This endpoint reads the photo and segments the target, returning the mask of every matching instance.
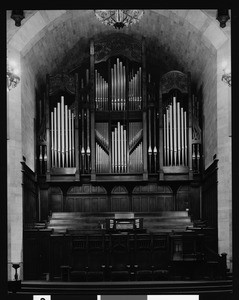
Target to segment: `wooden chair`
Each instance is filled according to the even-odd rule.
[[[152,236],[152,254],[153,274],[153,280],[168,280],[169,276],[170,261],[169,242],[169,238],[167,233],[158,234],[154,233]]]
[[[130,273],[131,267],[129,259],[129,238],[128,234],[110,234],[109,259],[109,279],[112,281],[126,281],[130,280]]]
[[[134,256],[133,254],[134,261],[133,259],[134,264],[135,280],[142,281],[148,281],[152,280],[153,271],[152,254],[152,234],[135,234],[135,239]]]
[[[105,248],[105,240],[104,235],[92,235],[94,236],[89,235],[88,238],[88,261],[87,276],[87,280],[90,281],[105,281],[106,277],[107,265],[108,265],[106,253]]]
[[[74,236],[72,239],[72,244],[71,261],[70,268],[71,266],[70,273],[70,281],[87,281],[88,261],[88,236],[84,235],[80,236]]]

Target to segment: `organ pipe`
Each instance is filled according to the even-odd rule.
[[[115,145],[114,149],[115,151],[114,155],[115,159],[114,158],[115,162],[115,172],[118,172],[118,153],[117,155],[118,145],[117,141],[118,137],[117,132],[117,128],[114,129]]]
[[[108,102],[108,84],[102,76],[95,69],[95,98],[96,110],[107,110]],[[113,79],[112,74],[111,75],[111,79]]]
[[[182,145],[182,165],[186,164],[185,163],[185,154],[184,150],[185,146],[184,148],[185,143],[184,134],[184,115],[183,108],[181,108],[181,129]]]
[[[60,121],[61,123],[60,116],[60,104],[58,101],[57,106],[57,124],[58,140],[57,139],[58,146],[58,162],[57,166],[60,167],[61,167],[61,151],[60,153],[61,147],[61,138],[60,140],[61,134],[60,135],[61,131],[61,125]]]
[[[126,68],[118,57],[115,64],[110,68],[112,98],[111,101],[111,109],[115,111],[121,111],[126,109]],[[141,67],[133,74],[133,72],[130,72],[129,78],[129,85],[128,90],[129,94],[129,110],[137,110],[141,109],[142,94],[141,90],[141,86],[142,74]],[[106,98],[106,100],[108,96],[108,92]]]
[[[53,168],[55,166],[57,166],[57,111],[56,107],[54,107],[54,111],[53,116],[54,120],[53,124],[54,128],[53,126],[54,134],[54,163],[52,163]]]
[[[125,158],[124,151],[124,138],[123,129],[123,125],[121,125],[120,128],[120,133],[121,137],[120,135],[121,147],[121,170],[123,173],[124,169],[124,156]]]
[[[187,147],[188,149],[187,144],[187,116],[185,111],[184,114],[184,130],[185,146],[185,150],[184,148],[185,152],[185,163],[186,167],[188,165],[187,160]]]
[[[181,135],[180,120],[180,104],[181,103],[177,102],[177,125],[178,141],[178,164],[181,165]]]
[[[174,165],[176,165],[177,155],[177,139],[176,141],[177,136],[176,119],[176,99],[177,98],[173,97],[173,121],[172,119],[173,125],[173,141],[174,157]]]
[[[113,131],[112,134],[112,156],[111,154],[112,160],[112,171],[114,174],[115,170],[115,159],[114,155],[115,151],[115,140],[114,142],[115,138],[115,135]]]
[[[40,160],[40,173],[42,173],[42,164],[43,158],[42,145],[40,145],[39,162]]]
[[[166,141],[167,137],[166,134],[167,130],[166,121],[166,116],[164,113],[163,118],[164,118],[163,121],[163,133],[164,147],[163,146],[164,150],[164,165],[167,165],[167,145]]]
[[[51,133],[51,161],[52,167],[74,167],[74,115],[68,107],[69,106],[64,104],[64,98],[62,95],[60,100],[53,109],[50,115],[51,121],[50,119],[51,129],[50,127]]]
[[[187,166],[188,162],[188,155],[187,151],[188,147],[187,134],[187,115],[186,111],[184,111],[183,107],[180,107],[180,102],[176,102],[176,97],[173,96],[172,103],[167,106],[164,114],[163,115],[163,140],[164,160],[163,162],[165,166],[178,166],[183,165]]]
[[[64,144],[65,140],[65,138],[64,134],[65,136],[64,120],[64,98],[62,95],[61,100],[61,141],[62,141],[61,145],[62,167],[66,166],[65,165],[65,142]]]
[[[172,165],[173,155],[173,126],[172,115],[173,117],[172,110],[172,105],[169,105],[169,116],[170,124],[169,122],[170,126],[170,165]]]
[[[51,156],[52,166],[54,166],[54,112],[51,112]]]
[[[127,163],[126,158],[126,130],[125,130],[123,125],[121,125],[119,121],[111,133],[111,169],[113,173],[119,173],[126,172],[126,167]]]
[[[123,67],[123,108],[125,111],[126,107],[126,69],[124,65]]]
[[[84,118],[85,112],[84,114],[84,109],[82,109],[81,119],[82,123],[81,127],[83,128],[81,129],[82,135],[82,147],[81,151],[82,163],[82,170],[85,170],[85,147],[84,143],[85,137],[84,138],[85,129],[84,122]]]
[[[65,113],[64,111],[65,115],[65,137],[66,141],[65,145],[66,161],[66,167],[69,167],[68,157],[69,159],[68,152],[68,141],[69,137],[68,124],[68,107],[69,106],[65,105]]]
[[[170,155],[169,152],[170,154],[169,138],[169,111],[167,108],[166,114],[167,112],[166,116],[167,120],[166,118],[166,141],[167,147],[166,145],[167,154],[166,165],[169,165],[170,164],[169,159]]]
[[[90,123],[89,116],[90,118],[89,113],[89,109],[87,109],[87,113],[86,118],[87,118],[86,122],[87,121],[86,127],[87,125],[87,146],[86,151],[87,159],[87,163],[88,173],[90,170],[90,158],[91,152],[89,143],[90,135]]]
[[[72,129],[71,114],[71,110],[68,110],[68,120],[69,124],[68,122],[69,126],[68,125],[69,129],[69,167],[73,166],[72,165],[72,141],[71,137],[72,137],[71,133]]]
[[[152,154],[151,139],[151,110],[149,107],[148,121],[148,125],[149,123],[148,128],[149,144],[148,152],[149,158],[149,172],[151,172],[151,162]]]
[[[197,149],[196,153],[197,151],[196,155],[197,165],[197,170],[199,173],[200,167],[200,145],[199,144],[195,145],[197,146],[196,150]]]

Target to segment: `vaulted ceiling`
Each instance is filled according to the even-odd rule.
[[[133,38],[140,39],[144,36],[146,41],[146,48],[148,56],[148,63],[161,73],[174,69],[192,73],[192,80],[197,81],[207,64],[210,64],[211,58],[215,55],[216,49],[226,41],[230,35],[230,19],[225,29],[221,29],[216,18],[216,10],[153,10],[147,9],[139,23],[119,30],[101,23],[94,15],[94,10],[28,10],[24,11],[25,17],[22,21],[21,27],[16,27],[13,20],[10,17],[12,11],[7,11],[7,40],[8,46],[19,50],[23,61],[29,65],[35,75],[38,82],[44,82],[46,73],[55,74],[59,72],[68,72],[79,66],[89,53],[90,38],[96,40],[110,34],[124,33]]]

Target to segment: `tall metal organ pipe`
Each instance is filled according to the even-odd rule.
[[[68,106],[64,104],[64,96],[61,96],[61,99],[56,105],[51,113],[51,118],[50,122],[51,126],[50,130],[51,130],[51,168],[73,167],[75,166],[74,157],[75,142],[74,139],[74,132],[75,128],[74,123],[74,114]]]
[[[127,157],[126,148],[126,130],[125,130],[123,125],[121,125],[119,121],[117,124],[111,133],[111,165],[111,169],[113,173],[119,173],[126,172],[127,167],[126,169],[127,162],[126,157]]]
[[[173,97],[171,104],[167,106],[164,114],[163,115],[163,132],[164,138],[163,136],[164,162],[164,166],[188,166],[188,150],[187,131],[187,113],[181,105],[181,103],[176,101],[176,97]]]

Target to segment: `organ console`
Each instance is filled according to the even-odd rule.
[[[39,142],[38,158],[40,174],[47,173],[48,178],[58,170],[58,174],[62,173],[73,174],[77,172],[82,175],[91,174],[98,176],[102,174],[154,174],[160,180],[164,180],[167,173],[184,174],[199,173],[201,160],[201,131],[199,102],[196,96],[191,95],[190,75],[177,71],[168,72],[159,78],[159,75],[148,73],[145,66],[145,51],[138,49],[134,58],[123,51],[112,51],[112,55],[106,54],[103,58],[94,51],[94,43],[91,41],[90,64],[85,68],[76,69],[73,73],[66,75],[47,76],[47,97],[46,101],[47,119],[42,118],[42,110],[45,103],[40,103],[41,114],[40,119],[41,123],[46,122],[46,139]]]

